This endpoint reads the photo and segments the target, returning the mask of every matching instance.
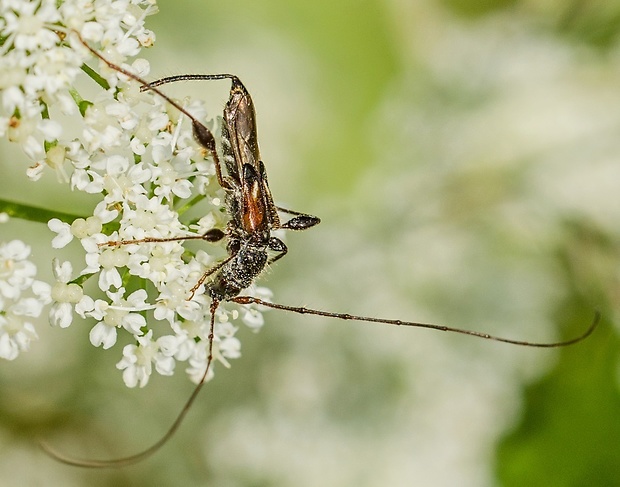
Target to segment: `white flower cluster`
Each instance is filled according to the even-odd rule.
[[[63,142],[63,127],[55,118],[56,113],[73,116],[80,107],[75,101],[76,93],[70,89],[80,72],[87,55],[86,50],[77,48],[77,39],[69,33],[73,30],[81,32],[84,38],[105,48],[108,55],[119,62],[137,54],[142,46],[151,45],[155,39],[153,33],[144,28],[144,17],[157,11],[155,4],[147,0],[102,1],[80,0],[61,1],[51,0],[1,0],[0,5],[0,88],[2,94],[0,120],[0,135],[6,134],[10,140],[19,144],[34,163],[28,174],[36,180],[46,166],[54,167],[61,174],[65,159],[74,160],[76,155],[70,151],[76,147]]]
[[[197,383],[206,368],[209,328],[209,297],[196,284],[210,264],[225,254],[225,243],[201,245],[207,249],[192,251],[181,241],[152,241],[202,234],[215,227],[224,229],[228,220],[222,208],[222,189],[213,183],[215,168],[205,151],[194,142],[190,124],[182,124],[183,118],[154,92],[140,92],[139,84],[98,61],[98,69],[80,69],[92,56],[75,32],[110,61],[143,77],[149,72],[148,62],[137,58],[130,66],[126,61],[154,42],[154,35],[144,27],[144,17],[157,11],[153,0],[96,0],[38,1],[0,0],[0,93],[2,97],[0,132],[19,144],[34,163],[27,172],[36,181],[47,167],[55,170],[60,180],[68,182],[73,190],[102,196],[90,214],[72,221],[50,220],[48,226],[56,235],[51,246],[62,249],[76,238],[84,252],[84,266],[76,276],[70,262],[53,261],[56,282],[51,291],[50,323],[65,328],[73,322],[74,314],[97,321],[90,333],[90,343],[108,350],[122,338],[126,344],[119,364],[126,386],[146,385],[153,368],[162,375],[172,375],[177,361],[188,362],[187,373]],[[223,363],[239,356],[240,344],[231,321],[239,317],[250,327],[258,330],[263,322],[259,310],[223,303],[217,310],[213,356]],[[93,100],[83,99],[74,86],[87,74],[103,89]],[[207,115],[199,102],[184,104],[195,117],[204,120]],[[73,133],[56,119],[69,116],[78,129]],[[189,209],[203,200],[202,219]],[[269,290],[250,290],[268,298]],[[94,281],[88,293],[83,286]]]
[[[39,338],[30,319],[39,317],[45,304],[50,302],[50,287],[47,283],[34,279],[37,271],[36,266],[28,260],[32,249],[18,239],[4,244],[0,244],[0,357],[9,360],[15,359],[21,351],[29,350],[30,342]]]

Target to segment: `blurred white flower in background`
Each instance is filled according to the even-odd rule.
[[[20,353],[29,349],[31,341],[38,338],[32,321],[41,315],[44,305],[50,302],[50,287],[47,283],[34,279],[37,271],[35,264],[28,260],[31,250],[25,243],[19,240],[14,240],[7,243],[0,243],[0,357],[9,360],[15,360]]]

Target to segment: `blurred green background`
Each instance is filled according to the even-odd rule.
[[[244,81],[256,103],[262,153],[276,200],[282,205],[321,216],[322,225],[306,233],[286,236],[291,253],[263,278],[279,302],[338,311],[448,324],[525,340],[544,341],[576,336],[587,327],[596,307],[604,314],[603,326],[585,342],[563,350],[543,351],[421,330],[329,320],[270,312],[259,335],[242,329],[242,357],[228,371],[220,367],[176,436],[160,453],[142,464],[115,471],[90,471],[61,466],[38,451],[33,439],[42,435],[65,452],[86,457],[114,457],[132,453],[155,441],[169,425],[192,389],[181,370],[172,378],[154,377],[144,390],[127,390],[114,366],[122,352],[96,350],[87,342],[91,324],[77,321],[66,331],[39,324],[41,340],[14,362],[0,364],[0,483],[4,486],[44,485],[219,486],[611,486],[620,485],[620,414],[618,340],[620,181],[620,1],[449,0],[232,1],[160,1],[160,13],[146,22],[157,34],[156,46],[143,54],[152,64],[151,78],[181,73],[234,72]],[[93,204],[49,177],[36,185],[25,180],[25,157],[3,143],[1,196],[66,210]],[[0,227],[2,241],[20,237],[32,243],[39,269],[50,278],[49,230],[34,224],[12,221]],[[227,83],[170,85],[171,95],[201,97],[217,114],[227,97]]]

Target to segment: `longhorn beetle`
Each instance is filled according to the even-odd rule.
[[[95,468],[116,467],[137,463],[154,453],[167,442],[179,427],[204,384],[213,359],[215,313],[222,300],[242,305],[255,304],[279,310],[348,320],[432,329],[462,334],[519,346],[546,348],[562,347],[577,343],[590,335],[600,321],[600,314],[596,312],[591,324],[581,336],[565,341],[550,343],[540,343],[509,339],[480,332],[433,324],[354,315],[274,303],[252,296],[239,294],[248,288],[267,266],[281,259],[288,251],[283,241],[271,234],[276,229],[305,230],[320,223],[320,219],[311,215],[275,206],[268,184],[265,166],[260,157],[254,106],[251,96],[239,78],[232,74],[181,75],[166,77],[150,83],[133,73],[109,61],[84,41],[80,34],[75,32],[83,45],[112,69],[140,83],[142,91],[152,90],[191,120],[194,136],[198,143],[211,154],[214,161],[217,179],[226,194],[226,205],[230,219],[225,230],[213,229],[200,236],[111,241],[100,245],[113,247],[128,244],[176,241],[194,239],[215,242],[226,239],[228,256],[204,272],[190,291],[189,301],[200,287],[204,286],[211,300],[207,364],[201,379],[171,426],[155,444],[141,452],[127,457],[109,460],[91,460],[71,458],[54,451],[47,444],[41,443],[44,450],[55,459],[70,465]],[[229,97],[223,112],[221,149],[226,171],[224,175],[213,132],[180,105],[156,87],[177,81],[204,80],[231,80]],[[278,212],[292,215],[289,220],[282,224]]]

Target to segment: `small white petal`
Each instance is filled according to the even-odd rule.
[[[89,334],[90,342],[96,347],[100,346],[104,349],[108,349],[113,346],[116,342],[117,338],[117,332],[115,327],[108,326],[102,322],[95,325],[91,330]]]
[[[138,383],[139,378],[136,367],[129,367],[124,370],[122,375],[125,385],[130,388],[135,388]],[[139,387],[144,387],[141,383]]]
[[[3,358],[7,360],[14,360],[19,354],[19,350],[16,344],[11,340],[10,336],[6,333],[2,333],[0,336],[0,358]]]
[[[155,363],[156,371],[160,374],[166,376],[173,375],[176,362],[173,357],[166,357],[162,355],[161,357],[157,359]]]
[[[69,224],[61,221],[61,220],[54,218],[48,222],[48,228],[59,235],[53,238],[52,243],[52,248],[62,248],[64,247],[73,240],[73,235],[71,232],[71,228]]]
[[[61,263],[59,259],[55,258],[52,261],[53,274],[57,281],[64,283],[68,283],[71,279],[72,275],[72,265],[70,261],[65,261]]]
[[[95,302],[90,296],[84,295],[82,299],[75,305],[75,312],[83,318],[86,318],[86,313],[93,311],[95,306]]]
[[[73,317],[72,306],[68,303],[59,303],[57,302],[52,305],[49,312],[49,321],[52,326],[58,326],[62,328],[66,328],[71,325]]]

